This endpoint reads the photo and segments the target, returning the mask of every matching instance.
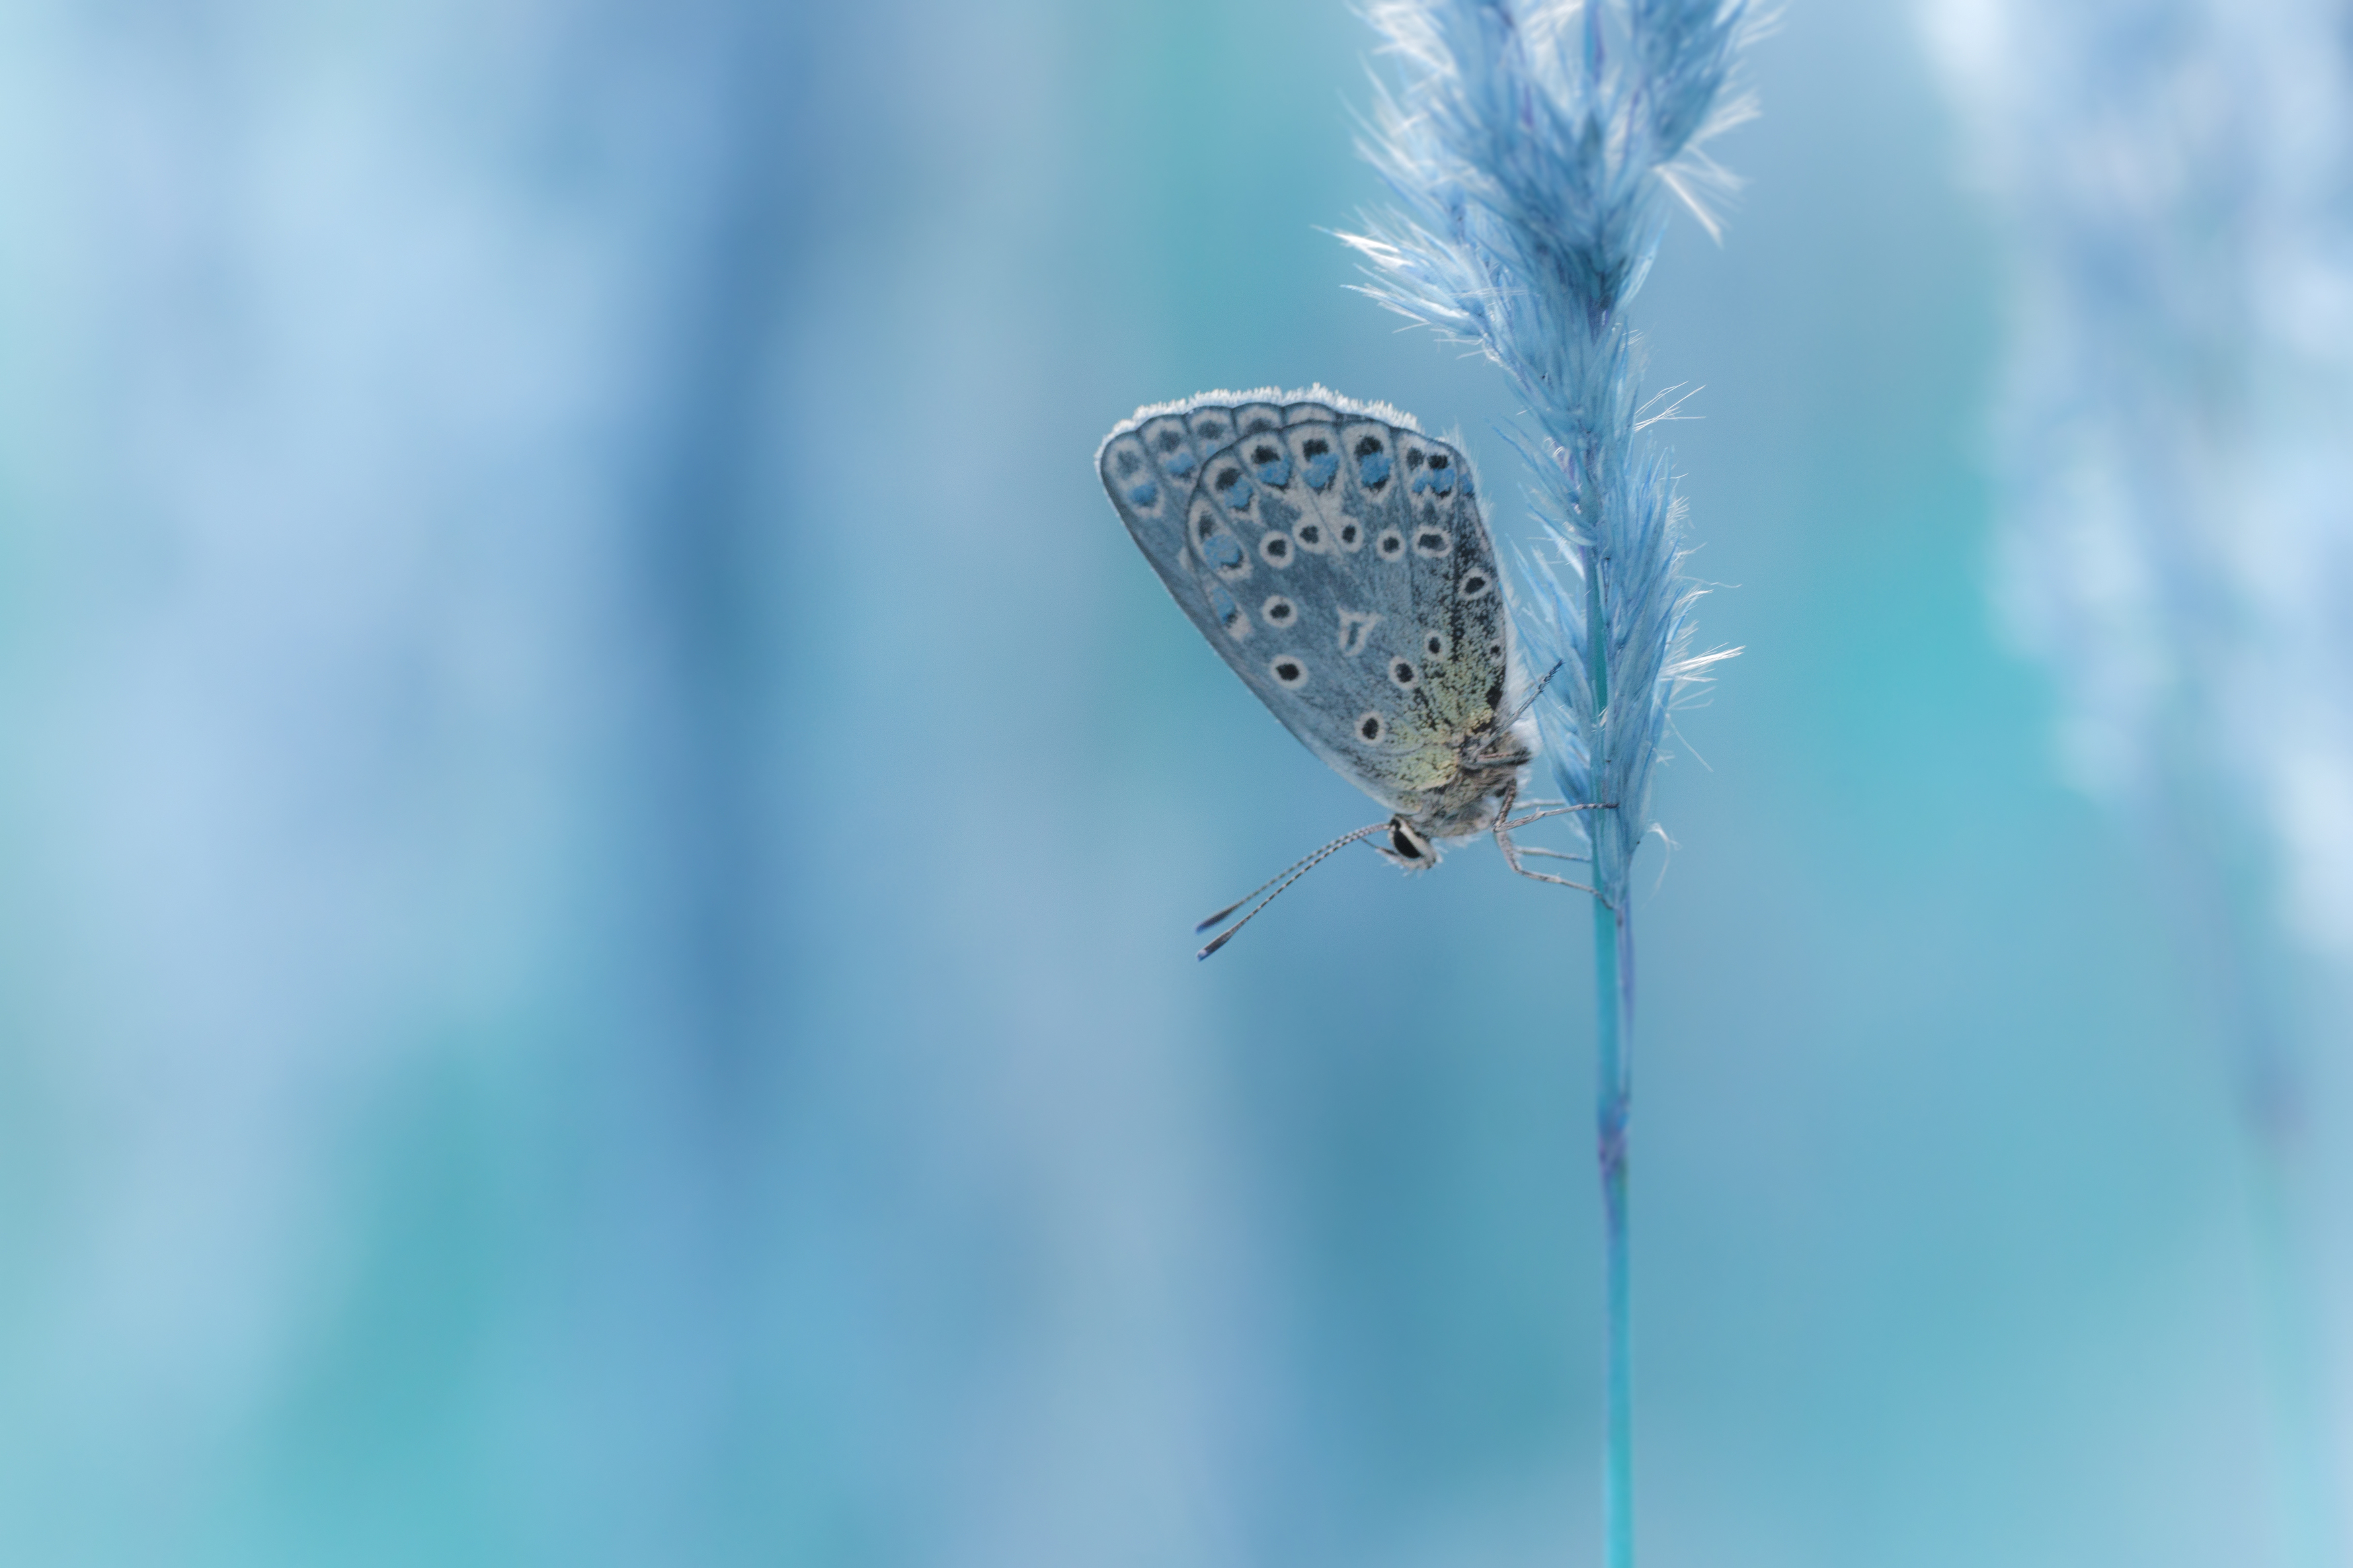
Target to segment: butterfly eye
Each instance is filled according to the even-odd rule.
[[[1202,556],[1220,573],[1229,575],[1247,575],[1247,559],[1242,548],[1229,534],[1217,532],[1205,539],[1201,548]]]
[[[1263,537],[1261,547],[1261,552],[1270,564],[1279,567],[1289,564],[1293,542],[1288,536],[1279,531],[1271,531]]]
[[[1428,558],[1441,558],[1451,552],[1452,542],[1450,534],[1441,529],[1426,528],[1417,531],[1415,537],[1415,549],[1417,553]]]
[[[1344,548],[1353,551],[1360,545],[1362,536],[1361,531],[1357,524],[1351,522],[1343,525],[1338,533],[1338,541]]]
[[[1212,583],[1209,586],[1208,596],[1212,611],[1225,630],[1239,641],[1250,636],[1251,627],[1240,605],[1223,586]]]
[[[1449,647],[1448,640],[1442,633],[1432,632],[1427,635],[1424,640],[1425,652],[1434,658],[1444,658]]]
[[[1444,453],[1432,453],[1427,457],[1428,471],[1420,474],[1413,479],[1411,488],[1416,494],[1426,490],[1440,496],[1451,494],[1455,487],[1455,477],[1450,466],[1450,460]],[[1421,454],[1409,454],[1409,466],[1413,466],[1421,460]]]
[[[1253,449],[1250,458],[1254,473],[1261,483],[1276,488],[1288,486],[1291,471],[1291,463],[1288,455],[1271,445],[1261,444]]]
[[[1291,601],[1281,595],[1272,595],[1266,600],[1261,610],[1261,617],[1271,626],[1281,627],[1290,624],[1296,618],[1296,608]]]
[[[1376,547],[1377,554],[1384,560],[1396,560],[1401,557],[1406,547],[1402,535],[1395,529],[1388,529],[1382,533]]]
[[[1362,740],[1370,742],[1378,741],[1385,731],[1383,720],[1377,712],[1367,712],[1360,717],[1356,724],[1356,732]]]
[[[1303,663],[1294,657],[1282,656],[1273,660],[1269,667],[1271,674],[1282,686],[1294,689],[1304,685],[1308,673]]]
[[[1392,661],[1389,670],[1389,677],[1396,685],[1402,689],[1410,689],[1418,683],[1419,676],[1415,667],[1409,661],[1401,659]]]
[[[1461,579],[1460,591],[1461,596],[1466,599],[1480,597],[1487,592],[1491,585],[1489,578],[1482,573],[1474,572]]]
[[[1330,442],[1322,437],[1314,437],[1303,441],[1300,448],[1306,480],[1312,489],[1321,491],[1330,484],[1337,469],[1338,458],[1334,453]]]

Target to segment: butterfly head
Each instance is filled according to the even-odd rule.
[[[1440,854],[1435,842],[1401,816],[1392,817],[1384,834],[1373,840],[1374,846],[1383,856],[1402,868],[1410,870],[1427,869],[1437,863]]]

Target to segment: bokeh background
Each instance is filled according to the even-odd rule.
[[[1586,909],[1471,848],[1419,880],[1352,851],[1202,966],[1188,925],[1367,810],[1279,729],[1169,605],[1095,485],[1094,444],[1135,405],[1209,387],[1321,382],[1461,431],[1507,536],[1521,531],[1499,378],[1354,297],[1338,228],[1379,193],[1350,149],[1368,33],[1342,0],[881,0],[849,7],[739,0],[11,0],[0,8],[0,1561],[43,1565],[1529,1565],[1596,1560],[1599,1352]],[[1747,649],[1684,725],[1641,881],[1635,1164],[1640,1530],[1656,1568],[2263,1564],[2281,1552],[2283,1428],[2258,1239],[2264,1207],[2215,1006],[2137,840],[2062,778],[2050,673],[2007,647],[1989,596],[2004,252],[1914,13],[1876,0],[1801,0],[1751,58],[1767,114],[1715,149],[1749,181],[1720,247],[1679,216],[1642,302],[1655,384],[1702,386],[1672,434],[1710,580],[1702,637]],[[2285,1379],[2347,1411],[2346,973],[2284,942],[2277,973],[2304,1069],[2288,1209],[2321,1346]]]

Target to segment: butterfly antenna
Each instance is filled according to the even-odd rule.
[[[1305,868],[1320,850],[1295,861],[1247,894],[1197,924],[1195,931],[1197,934],[1207,931],[1221,924],[1238,910],[1248,904],[1288,876]]]
[[[1390,825],[1387,820],[1356,830],[1323,847],[1234,904],[1201,923],[1196,931],[1206,930],[1219,923],[1270,887],[1273,889],[1231,926],[1197,952],[1197,960],[1205,960],[1231,940],[1245,926],[1294,882],[1339,849],[1374,834],[1387,830]]]

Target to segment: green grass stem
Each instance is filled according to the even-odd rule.
[[[1631,1098],[1629,1058],[1631,975],[1624,913],[1598,898],[1593,901],[1598,1047],[1597,1143],[1605,1225],[1606,1276],[1606,1428],[1604,1470],[1604,1529],[1607,1568],[1633,1568],[1633,1540],[1630,1318],[1628,1197],[1628,1121]]]

